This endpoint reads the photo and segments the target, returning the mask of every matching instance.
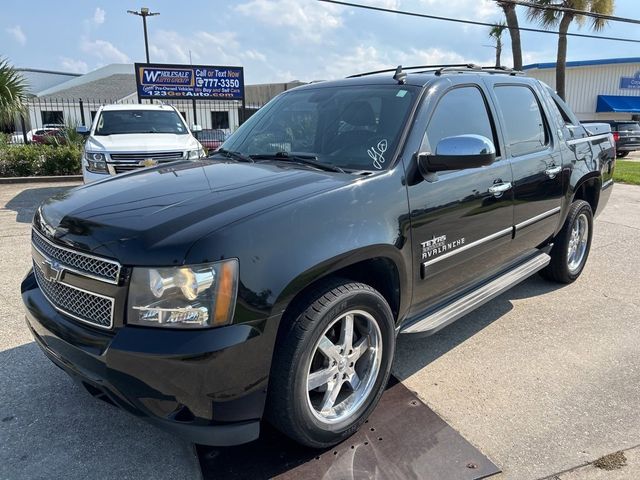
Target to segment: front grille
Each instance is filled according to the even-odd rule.
[[[116,284],[118,283],[121,266],[117,262],[70,250],[66,248],[55,245],[43,237],[36,230],[32,230],[32,241],[34,246],[44,255],[59,262],[63,266],[70,270],[83,275]]]
[[[33,262],[35,277],[38,285],[45,296],[52,305],[61,312],[70,316],[78,320],[101,328],[108,329],[112,327],[113,323],[113,319],[114,299],[102,296],[82,290],[54,281],[46,279],[38,262]]]
[[[136,164],[112,164],[113,167],[116,174],[124,173],[140,169],[141,168],[143,168]]]
[[[134,161],[138,162],[150,159],[159,162],[164,162],[184,159],[184,151],[170,151],[168,152],[159,152],[137,153],[114,153],[110,154],[110,159],[116,161]]]

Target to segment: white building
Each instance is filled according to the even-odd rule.
[[[620,58],[586,61],[579,61],[567,62],[566,77],[566,101],[580,120],[602,119],[619,120],[640,120],[640,58]],[[556,63],[540,63],[523,67],[527,75],[539,79],[555,89]]]

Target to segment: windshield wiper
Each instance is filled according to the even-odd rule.
[[[210,157],[219,154],[229,158],[244,162],[255,163],[255,161],[252,157],[244,155],[240,153],[235,151],[231,151],[224,149],[218,149],[210,155]]]
[[[319,163],[317,155],[307,154],[299,154],[282,151],[271,154],[258,154],[250,155],[251,158],[255,160],[279,160],[290,161],[314,167],[321,170],[342,173],[346,173],[343,169],[337,166],[320,162]]]

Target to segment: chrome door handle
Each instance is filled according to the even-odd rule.
[[[560,166],[554,166],[545,170],[545,174],[551,179],[553,179],[562,171],[562,167]]]
[[[509,182],[505,182],[507,183],[503,183],[495,184],[490,187],[488,191],[496,197],[501,197],[504,193],[512,188],[512,184]]]

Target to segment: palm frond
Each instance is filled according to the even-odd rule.
[[[493,26],[490,28],[489,33],[489,37],[496,38],[500,38],[507,27],[507,26],[504,20],[499,22],[498,22]]]
[[[528,7],[527,16],[528,20],[530,21],[539,23],[543,28],[551,28],[556,26],[560,21],[562,14],[561,12],[548,9],[534,7]],[[558,3],[551,0],[538,0],[534,2],[541,7],[558,5]],[[566,2],[559,2],[562,4],[567,3]]]
[[[596,13],[604,15],[612,15],[615,10],[615,0],[591,0],[590,5],[589,12]],[[592,29],[595,31],[599,31],[603,29],[608,23],[608,21],[601,18],[593,18],[592,25]]]
[[[27,93],[27,83],[20,73],[11,66],[6,58],[0,58],[0,123],[7,124],[12,123],[17,115],[25,111],[25,102]]]

